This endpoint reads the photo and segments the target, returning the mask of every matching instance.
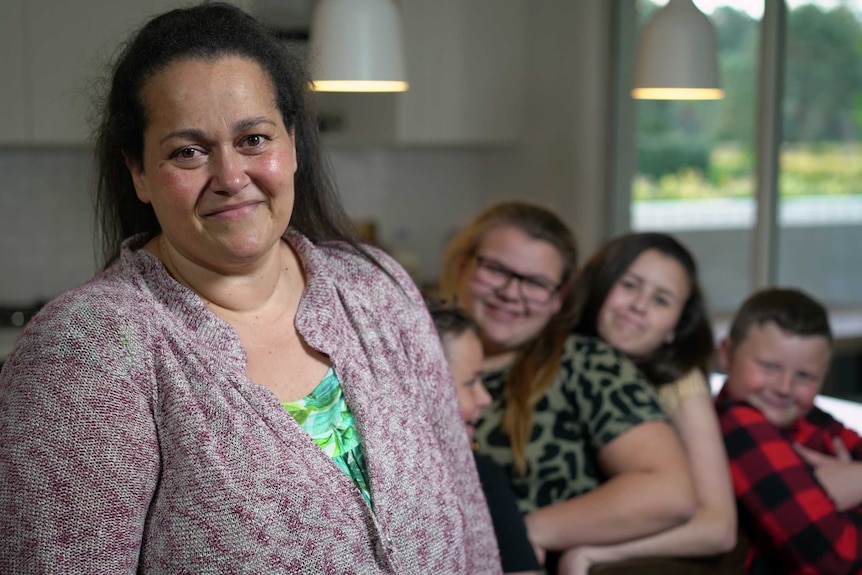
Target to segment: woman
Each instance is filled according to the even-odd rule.
[[[464,311],[455,305],[433,300],[428,302],[430,312],[442,344],[455,383],[461,414],[471,441],[477,423],[491,399],[481,380],[481,369],[484,356],[477,325]],[[487,457],[473,452],[482,487],[491,514],[500,551],[503,571],[510,575],[524,575],[537,574],[539,567],[507,478],[500,467]]]
[[[129,42],[115,64],[97,143],[99,166],[98,202],[109,262],[100,276],[51,302],[27,327],[0,376],[0,534],[0,573],[150,573],[500,573],[499,558],[445,360],[423,300],[405,272],[382,253],[357,246],[321,167],[314,122],[305,102],[308,79],[300,64],[250,16],[226,4],[206,4],[163,14],[148,22]]]
[[[729,475],[729,465],[706,377],[714,346],[712,333],[694,259],[685,247],[668,235],[657,233],[625,234],[606,243],[590,260],[581,272],[575,290],[583,302],[583,309],[575,329],[577,333],[600,337],[615,348],[628,355],[658,388],[659,398],[685,448],[695,488],[698,509],[688,522],[659,534],[615,545],[582,547],[569,553],[561,562],[574,574],[585,575],[591,563],[616,561],[634,557],[663,556],[711,556],[730,550],[736,541],[736,519],[734,493]]]
[[[486,358],[483,380],[494,401],[474,433],[480,450],[503,466],[510,477],[532,541],[540,556],[546,551],[560,552],[577,546],[613,544],[667,530],[688,519],[695,505],[684,454],[673,429],[669,426],[648,383],[631,362],[598,339],[570,334],[577,306],[571,283],[577,264],[575,241],[566,226],[552,212],[526,203],[514,202],[495,205],[480,213],[452,238],[444,259],[441,289],[445,297],[455,297],[479,325]]]

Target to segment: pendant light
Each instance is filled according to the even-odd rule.
[[[689,0],[669,0],[667,5],[655,12],[643,27],[639,41],[634,86],[632,97],[638,99],[684,100],[711,100],[723,98],[724,94],[719,81],[717,50],[718,46],[716,31],[707,17]]]
[[[318,0],[313,15],[309,34],[313,89],[317,91],[356,92],[400,92],[408,89],[406,78],[400,15],[393,0]]]

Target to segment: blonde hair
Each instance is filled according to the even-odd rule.
[[[577,268],[577,248],[575,238],[564,222],[552,212],[542,207],[524,202],[513,201],[493,205],[476,215],[459,231],[449,241],[443,257],[440,288],[442,297],[459,301],[459,293],[471,280],[463,274],[487,233],[499,227],[513,227],[535,239],[547,242],[559,251],[564,264],[561,286],[562,301],[560,308],[538,335],[520,349],[508,372],[504,386],[506,406],[502,422],[503,431],[509,436],[515,468],[522,474],[526,471],[525,452],[531,429],[533,409],[556,378],[564,343],[576,319],[576,295],[570,287]]]

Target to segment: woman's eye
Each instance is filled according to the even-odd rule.
[[[663,297],[656,297],[655,296],[654,301],[657,305],[664,307],[669,306],[670,304],[669,300]]]
[[[265,143],[267,139],[265,136],[258,134],[254,134],[248,136],[243,139],[242,143],[243,147],[250,148],[259,148]]]
[[[179,150],[175,153],[175,157],[178,157],[184,159],[191,159],[195,158],[198,151],[194,148],[189,147],[187,148],[183,148]]]

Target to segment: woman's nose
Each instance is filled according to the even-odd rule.
[[[213,191],[230,195],[237,193],[243,189],[248,183],[251,180],[246,172],[246,166],[245,157],[233,150],[218,153],[211,163],[213,180],[212,181],[212,187]]]

